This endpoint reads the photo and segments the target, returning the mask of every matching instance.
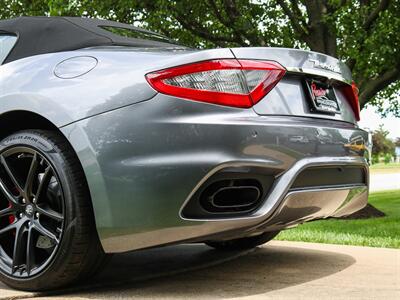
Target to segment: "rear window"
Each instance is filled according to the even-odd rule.
[[[149,40],[167,43],[172,43],[176,44],[177,43],[173,41],[165,36],[159,35],[155,33],[144,31],[125,28],[112,26],[101,26],[99,27],[103,29],[117,35],[128,38],[133,38],[140,39]]]
[[[17,38],[16,36],[0,34],[0,64],[2,64],[12,49],[16,42]]]

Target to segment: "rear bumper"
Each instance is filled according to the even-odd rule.
[[[282,201],[277,209],[272,216],[257,229],[265,228],[272,231],[274,227],[279,228],[283,225],[287,227],[311,220],[332,217],[342,217],[353,213],[364,207],[367,203],[368,195],[368,190],[367,186],[359,185],[361,186],[348,186],[302,190],[289,192]]]
[[[122,108],[71,124],[61,129],[77,153],[87,178],[92,198],[97,228],[105,252],[120,252],[185,241],[202,241],[213,238],[226,238],[289,227],[311,219],[349,214],[366,204],[368,190],[368,166],[365,159],[368,134],[349,123],[298,117],[274,116],[259,117],[253,110],[235,109],[182,100],[162,95],[158,95],[151,100]],[[210,177],[223,170],[245,170],[255,168],[274,177],[274,182],[258,207],[248,214],[230,218],[189,218],[181,213],[183,208]],[[357,166],[365,169],[365,180],[361,182],[308,187],[301,190],[293,188],[293,183],[302,171],[315,166]]]
[[[292,227],[311,220],[333,217],[342,217],[353,213],[361,209],[367,204],[369,188],[369,174],[368,165],[363,157],[319,157],[299,160],[289,169],[281,175],[277,176],[271,189],[259,208],[248,215],[230,218],[212,218],[186,219],[192,221],[205,221],[209,223],[220,222],[219,230],[224,229],[222,233],[213,234],[209,239],[227,239],[269,231],[274,231]],[[315,167],[331,167],[347,166],[361,167],[365,172],[365,182],[347,184],[318,186],[299,188],[293,188],[293,184],[303,171]],[[229,167],[231,171],[237,168],[263,166],[258,164],[244,164],[236,163],[228,166],[222,166],[210,173],[209,177],[222,168]],[[194,190],[184,204],[183,209],[195,193]],[[199,188],[204,183],[200,182]],[[240,232],[234,229],[239,228]]]

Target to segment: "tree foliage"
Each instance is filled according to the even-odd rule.
[[[361,108],[372,103],[383,113],[392,112],[400,117],[400,50],[400,0],[206,0],[202,1],[182,0],[52,0],[45,1],[33,0],[0,0],[0,18],[7,18],[20,15],[73,15],[105,18],[138,25],[159,32],[190,46],[203,48],[249,46],[273,46],[303,48],[325,53],[339,58],[346,62],[352,71],[354,79],[359,84]]]
[[[388,137],[389,131],[385,130],[381,124],[379,128],[373,132],[372,138],[373,142],[372,154],[376,156],[380,156],[388,154],[392,156],[393,154],[394,156],[395,148],[395,143],[391,140]]]
[[[398,147],[400,147],[400,137],[398,137],[395,142],[395,146]]]

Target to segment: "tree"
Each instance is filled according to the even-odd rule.
[[[215,47],[256,46],[278,46],[310,49],[340,58],[348,64],[360,89],[360,103],[362,108],[369,104],[375,105],[382,113],[392,112],[400,117],[400,50],[400,0],[215,0],[196,1],[190,0],[156,0],[152,1],[140,0],[133,1],[125,0],[50,0],[46,1],[30,0],[0,0],[0,17],[9,17],[22,14],[39,15],[45,14],[58,15],[79,15],[106,18],[139,25],[172,37],[187,45],[204,48]]]
[[[380,125],[379,129],[375,130],[373,133],[372,137],[373,143],[372,154],[375,156],[393,156],[395,151],[395,143],[391,140],[388,137],[389,132],[383,128],[383,125]]]
[[[395,142],[395,146],[398,147],[400,147],[400,137],[398,137]]]

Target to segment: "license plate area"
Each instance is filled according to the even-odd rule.
[[[335,93],[335,92],[332,86],[324,82],[318,80],[312,79],[306,79],[305,82],[306,88],[308,92],[311,104],[311,112],[316,112],[330,114],[339,114],[341,113]]]

